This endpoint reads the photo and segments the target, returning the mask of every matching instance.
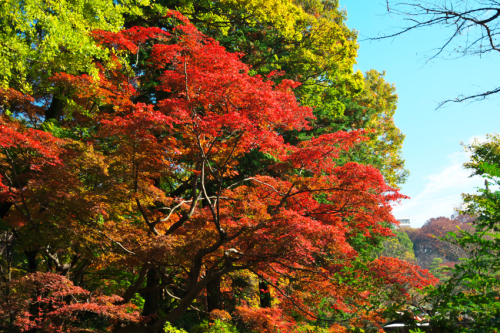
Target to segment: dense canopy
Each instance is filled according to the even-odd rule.
[[[144,3],[67,2],[35,8],[30,2],[17,3],[20,9],[14,18],[25,22],[13,32],[3,26],[2,39],[10,33],[19,40],[20,60],[25,61],[15,76],[5,72],[0,97],[0,218],[5,240],[0,264],[4,297],[0,302],[0,328],[41,332],[124,331],[128,330],[158,332],[172,324],[187,328],[194,314],[218,323],[230,320],[242,330],[291,332],[307,324],[342,332],[353,325],[377,331],[386,307],[405,301],[413,289],[436,283],[432,275],[410,262],[382,256],[374,260],[365,250],[382,242],[397,224],[391,206],[406,197],[395,186],[402,181],[403,164],[399,152],[403,138],[392,122],[397,96],[379,73],[367,72],[365,92],[361,75],[352,71],[356,51],[355,34],[346,28],[336,2],[292,2],[225,1],[202,3],[165,4],[169,7]],[[272,43],[277,51],[259,48]],[[233,39],[241,33],[245,40]]]

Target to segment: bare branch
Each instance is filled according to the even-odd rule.
[[[455,102],[459,103],[463,102],[472,101],[484,100],[485,99],[489,96],[500,92],[500,87],[493,90],[482,93],[476,94],[477,95],[463,96],[463,95],[456,98],[452,100],[446,100],[440,103],[436,109],[437,109],[450,102]]]
[[[388,13],[403,17],[403,21],[408,23],[407,27],[403,27],[394,33],[376,37],[368,38],[368,40],[378,40],[396,37],[412,31],[432,27],[444,27],[451,32],[440,47],[427,61],[434,59],[450,48],[458,45],[452,52],[462,56],[477,55],[481,56],[490,52],[500,52],[500,43],[497,39],[500,34],[500,2],[491,0],[467,1],[454,0],[446,1],[434,0],[422,1],[412,0],[404,2],[394,2],[386,0],[387,9]],[[470,95],[462,95],[454,99],[449,99],[439,103],[436,110],[448,103],[455,102],[478,101],[500,92],[500,87],[486,92]]]
[[[119,246],[119,247],[127,253],[132,255],[135,256],[136,256],[136,253],[132,251],[125,248],[121,242],[115,240],[109,236],[102,232],[98,230],[97,231],[98,233],[102,235],[106,238],[111,241],[115,244]]]

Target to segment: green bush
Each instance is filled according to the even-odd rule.
[[[207,321],[202,322],[201,324],[193,328],[194,329],[190,332],[193,333],[239,333],[239,332],[235,326],[230,323],[222,321],[217,319],[212,323],[211,323]]]
[[[164,327],[164,332],[167,333],[186,333],[188,332],[182,329],[179,329],[175,327],[174,328],[170,322],[166,322],[165,326]]]

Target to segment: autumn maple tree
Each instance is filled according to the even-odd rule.
[[[106,318],[116,329],[134,321],[158,333],[166,322],[176,323],[187,311],[209,312],[223,318],[238,318],[252,329],[292,331],[297,321],[328,322],[341,332],[348,325],[376,325],[382,313],[375,303],[389,288],[404,300],[410,288],[420,288],[436,281],[430,274],[405,261],[383,257],[360,266],[358,252],[350,240],[391,236],[390,226],[397,223],[391,213],[391,204],[404,198],[373,166],[351,162],[337,164],[340,154],[367,140],[364,130],[341,131],[313,136],[307,140],[285,140],[283,136],[309,130],[314,116],[311,108],[300,105],[293,91],[301,84],[288,79],[272,81],[284,73],[275,70],[266,76],[252,75],[250,66],[241,61],[243,54],[229,52],[216,41],[203,35],[179,12],[170,11],[164,16],[170,28],[133,27],[119,31],[95,30],[92,35],[99,48],[110,56],[92,59],[98,75],[58,72],[46,79],[54,86],[65,88],[58,97],[66,101],[58,116],[47,119],[48,104],[40,104],[35,98],[11,88],[1,89],[2,109],[0,128],[0,197],[2,201],[2,227],[15,235],[17,249],[27,255],[26,274],[17,272],[5,282],[6,294],[24,286],[30,291],[1,303],[0,322],[4,325],[16,325],[24,329],[62,329],[60,317],[65,315],[75,330],[82,326],[80,316],[90,313]],[[258,281],[254,293],[269,293],[271,300],[259,307],[249,300],[235,301],[237,280]],[[45,304],[40,311],[8,310],[15,301]],[[243,164],[250,154],[259,154],[261,163],[251,168]],[[333,309],[328,318],[318,315],[320,303]],[[142,318],[130,314],[132,303],[142,306]],[[351,313],[350,320],[336,321],[334,313]],[[344,283],[355,276],[357,283]],[[55,303],[55,310],[44,308]],[[146,100],[143,89],[151,93]]]
[[[194,0],[163,0],[155,2],[159,7],[140,6],[144,15],[128,15],[125,19],[125,27],[141,26],[168,29],[171,23],[161,18],[161,8],[174,8],[190,19],[197,28],[206,35],[215,39],[230,52],[243,52],[241,60],[251,66],[251,73],[266,76],[274,70],[281,71],[282,75],[269,78],[277,83],[284,79],[290,79],[302,83],[293,90],[301,105],[312,107],[315,119],[311,121],[311,130],[284,136],[286,140],[309,139],[313,136],[335,132],[340,130],[371,129],[366,135],[368,140],[341,155],[342,160],[372,165],[381,171],[387,183],[394,188],[404,183],[408,175],[402,156],[402,146],[405,135],[395,126],[393,116],[397,107],[397,98],[395,86],[385,81],[384,74],[373,70],[366,72],[364,78],[362,72],[353,70],[357,54],[357,32],[346,25],[347,14],[337,0],[284,1],[280,0],[228,0],[216,1]],[[141,90],[141,100],[148,101],[155,93],[155,84],[145,83]],[[141,65],[142,57],[132,60]]]

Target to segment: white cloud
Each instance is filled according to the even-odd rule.
[[[410,217],[412,227],[420,227],[429,219],[433,217],[445,216],[448,217],[453,213],[453,205],[462,202],[461,193],[474,193],[477,187],[481,187],[484,181],[481,177],[477,176],[470,178],[470,171],[463,168],[462,164],[469,159],[469,154],[463,151],[453,153],[448,156],[448,165],[438,172],[428,175],[421,180],[425,182],[424,189],[409,200],[404,200],[402,204],[394,207],[394,213],[397,218],[404,217]],[[484,137],[473,137],[468,140],[469,143],[476,138],[484,142]]]
[[[486,142],[487,140],[487,136],[485,135],[479,135],[477,136],[472,136],[472,137],[468,139],[467,143],[470,144],[474,143],[475,141],[482,142]]]

